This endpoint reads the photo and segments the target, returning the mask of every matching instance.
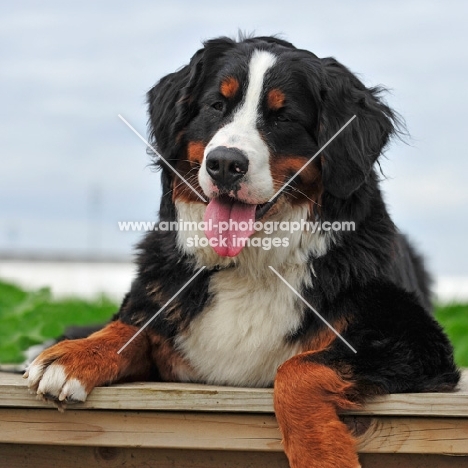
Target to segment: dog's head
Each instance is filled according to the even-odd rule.
[[[163,162],[163,197],[160,216],[175,217],[174,202],[203,203],[196,191],[206,199],[205,219],[242,221],[263,220],[295,205],[307,205],[309,214],[320,215],[322,196],[326,194],[339,200],[347,200],[363,186],[373,169],[373,165],[394,130],[392,111],[378,99],[378,89],[368,89],[345,67],[332,58],[321,59],[310,52],[298,49],[288,42],[272,37],[247,38],[239,42],[226,38],[211,39],[194,55],[189,64],[177,72],[164,77],[148,94],[151,135],[163,157],[179,175]],[[310,163],[312,158],[354,114],[356,119]]]

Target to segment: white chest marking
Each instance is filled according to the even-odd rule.
[[[279,365],[300,351],[298,343],[288,343],[286,337],[300,326],[302,318],[302,309],[295,295],[272,273],[263,270],[257,278],[244,274],[240,269],[233,268],[220,271],[213,276],[210,285],[214,300],[191,324],[187,333],[179,338],[176,344],[193,369],[193,375],[178,377],[215,384],[243,386],[267,386],[272,384]],[[286,280],[299,290],[306,275],[305,266],[297,266],[281,272]]]

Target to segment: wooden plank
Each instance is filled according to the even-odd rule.
[[[468,393],[456,392],[458,393],[431,393],[409,394],[395,394],[376,397],[372,400],[367,402],[362,408],[344,413],[350,415],[403,416],[457,417],[468,417]]]
[[[468,468],[468,458],[466,457],[443,455],[397,454],[364,454],[359,456],[362,468]]]
[[[67,446],[62,447],[43,445],[32,445],[26,446],[14,444],[0,444],[0,468],[20,467],[25,468],[81,468],[100,468],[104,467],[111,468],[133,467],[162,468],[288,468],[288,463],[284,453],[238,452],[220,451],[160,450],[156,449]],[[389,454],[361,454],[360,459],[363,468],[466,468],[468,464],[468,458],[439,455]]]
[[[273,413],[273,402],[272,389],[225,387],[196,384],[149,382],[136,382],[95,388],[89,396],[85,403],[72,405],[74,410],[89,409],[181,411],[219,412],[225,411],[237,412]],[[34,395],[29,394],[25,381],[19,374],[0,374],[0,406],[9,407],[38,408],[49,408],[50,404],[36,399]]]
[[[160,450],[133,448],[85,447],[29,446],[20,446],[12,444],[0,445],[0,468],[11,468],[15,467],[28,468],[103,468],[131,467],[160,468],[258,468],[289,468],[286,456],[282,453],[243,452],[188,450]]]
[[[222,412],[273,413],[272,389],[258,389],[173,383],[135,383],[115,385],[108,387],[95,388],[84,404],[73,405],[73,410],[103,409],[120,410],[194,411],[207,412]],[[452,393],[396,394],[377,397],[370,401],[361,409],[345,413],[360,415],[386,415],[462,417],[468,417],[468,370],[463,372],[463,379],[460,391]],[[19,375],[0,373],[0,407],[47,408],[51,405],[37,400],[28,393],[25,381]]]
[[[468,455],[468,419],[446,418],[418,418],[398,417],[358,418],[364,420],[360,423],[366,426],[365,419],[371,419],[369,427],[365,433],[358,438],[358,451],[362,453],[401,453],[434,454],[449,454]]]
[[[132,447],[175,449],[230,450],[282,452],[280,434],[274,415],[221,413],[190,413],[106,411],[68,411],[64,413],[42,409],[18,409],[2,408],[0,412],[0,443],[51,444],[69,446],[85,445],[89,446]],[[368,427],[367,431],[360,437],[358,449],[360,453],[389,453],[468,454],[468,419],[446,418],[434,418],[354,417],[360,427]]]
[[[119,411],[68,411],[61,413],[44,409],[16,409],[2,408],[0,412],[0,443],[18,443],[27,442],[33,444],[77,445],[120,447],[118,446],[154,448],[261,451],[282,451],[280,433],[274,415],[248,415],[244,414],[216,413],[135,412]]]

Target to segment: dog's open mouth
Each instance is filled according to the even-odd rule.
[[[238,255],[245,246],[249,237],[255,232],[254,226],[255,222],[261,219],[274,204],[276,200],[262,204],[247,204],[225,195],[211,199],[206,209],[204,217],[205,227],[205,234],[209,240],[210,244],[217,254],[221,256],[233,257]]]

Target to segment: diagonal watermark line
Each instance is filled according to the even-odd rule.
[[[120,354],[139,334],[159,315],[188,285],[206,268],[206,266],[202,266],[189,280],[153,315],[127,342],[125,345],[120,348],[117,354]]]
[[[293,180],[317,157],[344,129],[356,118],[356,115],[353,115],[326,143],[298,170],[275,194],[268,200],[268,203],[273,201],[286,187],[290,185]]]
[[[289,284],[276,270],[274,267],[270,266],[269,267],[288,287],[290,289],[310,308],[322,322],[326,324],[335,334],[338,338],[342,340],[354,353],[357,353],[356,348],[352,347],[350,343],[344,339],[342,335],[324,318],[322,316],[314,307],[310,304],[296,291],[294,287]]]
[[[173,166],[168,163],[162,155],[142,136],[121,114],[118,114],[118,117],[138,136],[154,153],[157,156],[181,179],[202,201],[206,203],[208,201],[179,173]]]

